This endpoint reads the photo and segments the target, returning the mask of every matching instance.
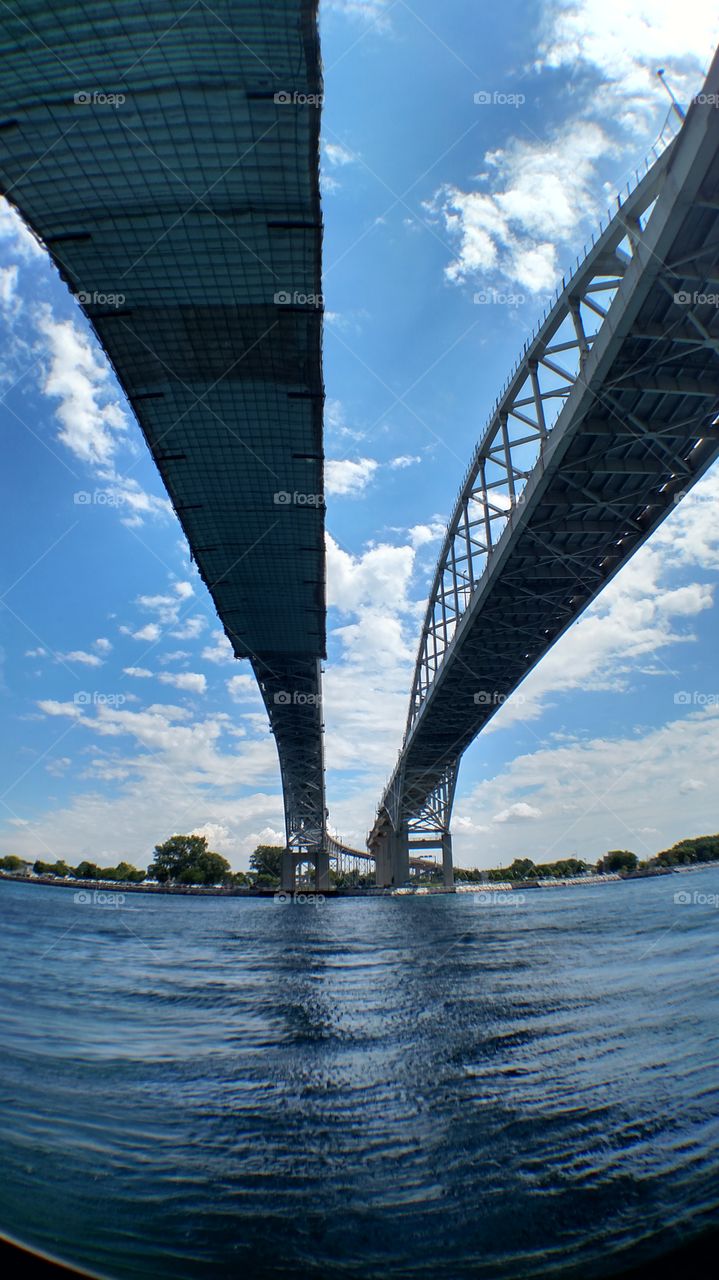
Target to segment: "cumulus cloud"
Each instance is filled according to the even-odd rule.
[[[154,642],[159,639],[161,633],[160,626],[156,623],[148,623],[143,627],[132,633],[135,639],[148,642]]]
[[[379,465],[376,460],[364,457],[355,460],[345,459],[327,459],[325,466],[325,487],[328,494],[339,496],[355,496],[364,492],[372,479]]]
[[[233,700],[237,702],[243,702],[261,697],[257,682],[253,675],[244,673],[240,673],[230,678],[226,683],[227,690]]]
[[[200,636],[207,626],[207,619],[200,615],[195,615],[189,618],[178,627],[171,632],[174,637],[182,639],[194,639]]]
[[[232,646],[223,630],[213,630],[211,638],[212,642],[203,649],[201,655],[202,659],[219,665],[235,662],[234,652]]]
[[[672,719],[644,733],[538,745],[535,751],[519,755],[494,777],[474,786],[457,801],[464,823],[455,827],[455,854],[458,865],[495,866],[527,855],[538,863],[575,855],[591,863],[611,848],[629,848],[645,859],[684,836],[699,835],[716,829],[715,781],[719,764],[719,708],[716,704]],[[518,798],[532,790],[531,808],[541,811],[531,822],[531,841],[524,833],[524,822],[496,819],[528,802]],[[466,821],[479,827],[488,813],[495,812],[495,819],[479,840],[474,829],[467,830]]]
[[[12,264],[7,267],[0,268],[0,305],[4,309],[8,311],[14,310],[18,301],[16,294],[17,289],[19,269],[17,264]]]
[[[408,607],[407,593],[414,563],[414,550],[409,546],[377,545],[356,556],[344,550],[328,534],[327,550],[328,603],[343,612],[357,611],[361,606],[372,606],[378,613],[389,611],[394,613]]]
[[[698,88],[709,51],[715,47],[719,33],[719,19],[713,0],[689,0],[684,8],[642,0],[548,0],[535,70],[537,91],[544,85],[543,75],[559,68],[570,73],[573,96],[567,100],[564,123],[543,137],[527,137],[521,131],[484,155],[482,171],[468,188],[453,183],[440,188],[424,207],[441,221],[456,253],[444,272],[451,284],[502,278],[535,294],[553,290],[566,262],[572,258],[609,202],[603,180],[610,162],[636,155],[638,141],[649,149],[667,112],[668,102],[654,72],[665,62],[671,67],[676,89],[687,97]]]
[[[203,695],[206,691],[207,683],[206,678],[203,674],[187,672],[175,673],[163,672],[156,677],[161,683],[173,686],[181,690]]]
[[[14,848],[35,857],[38,846],[52,850],[54,856],[91,857],[102,865],[113,864],[121,854],[141,865],[148,865],[159,834],[181,830],[203,832],[222,840],[222,850],[234,866],[245,867],[262,831],[282,832],[282,805],[277,786],[277,763],[274,743],[269,735],[243,742],[241,754],[236,750],[236,735],[229,717],[219,713],[194,720],[187,708],[156,704],[138,712],[103,703],[84,712],[73,704],[46,700],[37,704],[45,716],[71,719],[73,732],[87,735],[87,790],[80,791],[65,805],[34,821]],[[113,783],[106,796],[97,785],[102,780]],[[222,740],[226,734],[232,744],[229,750]]]
[[[512,805],[502,810],[495,814],[492,820],[495,823],[500,824],[511,822],[533,820],[541,817],[541,810],[525,802],[517,802]]]
[[[98,667],[103,665],[103,660],[95,654],[80,650],[74,650],[67,653],[57,655],[59,660],[68,663],[75,663],[92,667]]]
[[[60,423],[59,439],[78,458],[86,463],[101,464],[109,462],[117,448],[117,433],[126,431],[128,423],[111,383],[109,367],[93,347],[89,337],[71,320],[56,320],[48,306],[44,305],[39,310],[37,321],[38,329],[45,339],[48,358],[43,385],[45,394],[60,401],[55,413]]]

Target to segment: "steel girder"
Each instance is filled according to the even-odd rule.
[[[438,789],[447,788],[450,808],[459,761],[467,746],[537,662],[603,588],[719,454],[719,112],[712,106],[719,88],[719,60],[715,57],[703,93],[691,106],[680,133],[624,198],[559,293],[521,356],[495,406],[462,485],[439,558],[421,636],[402,751],[379,806],[369,845],[375,847],[387,831],[422,819],[427,808],[449,824],[447,805],[438,804]]]
[[[295,853],[323,850],[325,814],[319,662],[325,651],[321,222],[319,190],[319,122],[322,87],[316,0],[216,1],[210,6],[127,0],[18,0],[0,9],[3,73],[0,88],[0,187],[44,244],[98,336],[139,423],[236,657],[251,660],[267,705],[282,770],[288,846]]]

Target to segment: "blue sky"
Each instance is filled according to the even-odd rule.
[[[323,118],[327,426],[329,645],[325,691],[329,804],[333,826],[349,842],[361,844],[401,741],[418,632],[441,536],[469,458],[498,391],[552,290],[663,127],[669,103],[654,71],[663,65],[680,99],[697,90],[719,36],[714,3],[638,0],[510,0],[499,8],[453,0],[325,0],[321,15],[326,97]],[[239,868],[257,842],[282,840],[282,813],[274,745],[249,670],[232,659],[130,412],[80,312],[44,255],[5,204],[0,206],[1,383],[4,454],[0,636],[4,723],[0,820],[2,853],[147,863],[154,843],[179,830],[200,830]],[[617,845],[646,856],[682,835],[719,830],[715,780],[719,763],[716,587],[719,564],[719,471],[715,468],[502,709],[463,760],[454,821],[456,862],[487,867],[526,854],[540,860],[575,854],[591,858]]]

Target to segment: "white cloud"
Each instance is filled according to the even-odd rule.
[[[517,802],[495,814],[492,820],[494,823],[501,824],[509,822],[535,820],[541,817],[541,811],[533,806],[525,802]]]
[[[357,158],[352,151],[337,143],[329,142],[325,142],[323,146],[323,152],[330,164],[334,167],[344,167],[354,162]]]
[[[405,469],[413,465],[421,462],[421,457],[416,455],[400,455],[391,460],[389,464],[391,469]]]
[[[93,647],[97,649],[100,653],[107,654],[112,650],[112,645],[108,638],[100,637],[93,642]]]
[[[428,208],[441,214],[447,233],[457,246],[456,257],[444,271],[449,282],[456,283],[498,274],[534,293],[553,290],[559,274],[558,246],[572,245],[579,225],[597,220],[601,208],[596,189],[596,160],[611,154],[614,146],[599,124],[589,121],[574,121],[545,143],[517,138],[484,157],[493,191],[463,191],[454,185],[441,188]]]
[[[171,632],[174,637],[182,639],[193,639],[199,637],[207,626],[207,619],[200,615],[194,615],[183,623],[176,629]]]
[[[325,466],[325,485],[327,493],[338,496],[357,495],[364,491],[372,479],[378,467],[377,461],[369,458],[360,458],[356,460],[342,459],[327,459]]]
[[[413,547],[417,549],[431,542],[444,537],[446,530],[445,524],[439,521],[433,521],[428,524],[422,524],[413,526],[409,531],[410,540]]]
[[[233,663],[235,659],[232,646],[223,630],[219,629],[212,632],[212,643],[203,648],[201,656],[203,660],[218,664]]]
[[[389,11],[394,0],[325,0],[325,9],[331,12],[335,12],[349,18],[374,26],[378,32],[390,30]]]
[[[195,721],[185,708],[156,704],[140,712],[103,704],[84,716],[74,704],[48,701],[37,704],[47,716],[76,718],[81,723],[72,731],[89,735],[88,790],[77,794],[66,806],[52,810],[31,822],[14,845],[19,853],[36,856],[39,847],[76,860],[87,856],[105,866],[124,856],[144,867],[150,861],[154,844],[177,831],[207,831],[222,842],[222,850],[235,866],[247,866],[247,859],[263,831],[282,832],[282,813],[275,746],[270,735],[242,742],[240,753],[230,717],[217,714]],[[99,791],[100,780],[113,783],[107,796]],[[227,733],[233,749],[223,749],[222,738]]]
[[[553,67],[585,68],[593,70],[602,85],[610,87],[613,101],[632,108],[631,123],[639,107],[649,108],[663,93],[656,80],[656,69],[666,63],[684,92],[688,90],[687,77],[695,78],[698,69],[705,69],[719,34],[719,18],[714,0],[688,0],[680,7],[668,0],[551,0],[546,9],[545,34],[540,44],[538,65]]]
[[[261,697],[257,682],[253,675],[242,673],[231,677],[226,683],[227,690],[234,701],[239,702],[246,702],[248,699],[255,700]]]
[[[94,654],[79,650],[75,650],[70,652],[62,654],[58,654],[58,659],[68,663],[75,663],[92,667],[98,667],[103,665],[103,660]]]
[[[9,311],[14,309],[17,302],[17,297],[16,295],[19,269],[17,264],[12,264],[9,266],[0,268],[0,306]]]
[[[61,427],[57,437],[82,461],[93,464],[103,464],[109,462],[117,448],[117,432],[125,431],[128,423],[111,384],[109,367],[93,347],[88,336],[71,320],[56,321],[49,307],[43,305],[38,312],[37,325],[47,344],[48,362],[43,383],[44,394],[61,401],[55,411]]]
[[[153,676],[153,672],[147,668],[131,666],[123,668],[124,674],[132,678],[143,679],[150,678]]]
[[[172,516],[172,506],[167,498],[146,492],[135,479],[120,473],[113,468],[104,465],[96,470],[98,477],[104,481],[103,493],[105,504],[119,510],[121,523],[130,528],[142,527],[145,517],[167,518]]]
[[[535,751],[518,756],[496,776],[473,787],[457,801],[465,822],[479,826],[488,813],[497,813],[490,830],[478,838],[473,829],[455,825],[455,858],[458,866],[495,866],[526,855],[538,863],[574,855],[591,863],[611,848],[629,848],[645,859],[682,837],[710,833],[716,830],[716,778],[719,767],[719,707],[714,705],[640,734],[538,745]],[[531,822],[531,838],[524,833],[524,824],[497,818],[528,803],[523,797],[531,790],[531,808],[540,812]]]
[[[328,534],[327,548],[328,603],[345,613],[359,610],[365,606],[374,608],[378,614],[386,612],[394,613],[408,609],[408,589],[414,563],[414,552],[411,546],[394,547],[388,544],[380,544],[357,556],[345,551]]]
[[[159,625],[156,623],[149,623],[133,633],[133,638],[143,641],[154,642],[159,639],[161,632]]]
[[[45,251],[27,227],[14,208],[4,197],[0,196],[0,241],[4,246],[4,250],[17,256],[23,261],[29,261],[34,258],[45,258]]]
[[[685,795],[706,789],[706,782],[695,778],[689,778],[680,783],[679,788],[680,795]]]
[[[457,254],[444,273],[452,284],[501,276],[532,293],[550,291],[614,194],[602,184],[609,162],[632,157],[627,171],[616,180],[621,187],[636,163],[637,143],[649,149],[668,111],[668,99],[656,76],[656,67],[667,65],[675,90],[687,100],[700,85],[701,76],[719,34],[719,20],[714,0],[687,0],[686,6],[643,0],[547,0],[535,70],[537,91],[543,90],[542,73],[562,68],[568,88],[564,123],[545,138],[528,138],[520,130],[484,156],[484,171],[475,180],[475,190],[448,184],[425,207],[440,216]]]
[[[38,707],[47,715],[55,717],[66,716],[76,719],[82,718],[82,712],[81,707],[74,703],[70,702],[63,702],[52,699],[38,701]]]
[[[173,686],[181,690],[201,694],[206,692],[207,683],[206,678],[203,674],[186,672],[180,673],[171,673],[165,672],[158,675],[158,680],[162,683]]]

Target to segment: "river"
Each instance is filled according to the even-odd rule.
[[[4,1137],[0,1162],[0,1232],[101,1276],[183,1280],[425,1277],[443,1280],[610,1276],[719,1221],[719,993],[716,964],[719,868],[656,879],[500,894],[333,900],[291,905],[260,899],[128,895],[118,906],[78,900],[70,889],[0,882],[0,1104]]]

